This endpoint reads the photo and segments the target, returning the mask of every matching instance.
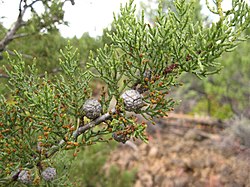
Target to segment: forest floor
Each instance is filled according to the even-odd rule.
[[[141,142],[137,142],[129,141],[128,143],[119,145],[111,154],[104,168],[107,171],[113,164],[122,170],[132,170],[136,169],[135,187],[186,187],[190,186],[197,187],[250,187],[250,149],[243,146],[233,139],[228,135],[223,134],[223,130],[220,128],[208,126],[205,127],[200,125],[182,122],[174,125],[166,120],[162,120],[154,127],[149,127],[149,135],[150,139],[148,144]]]

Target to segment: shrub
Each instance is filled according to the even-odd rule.
[[[43,172],[48,168],[55,168],[52,161],[56,155],[67,150],[74,150],[74,156],[81,154],[80,147],[111,141],[111,134],[121,135],[125,138],[123,142],[130,138],[137,138],[147,142],[145,131],[146,127],[145,122],[138,122],[134,114],[140,115],[147,120],[151,120],[156,117],[166,116],[168,111],[174,110],[175,101],[167,96],[173,86],[180,86],[179,77],[183,72],[190,72],[201,78],[220,71],[221,65],[216,62],[223,52],[230,51],[236,47],[240,39],[241,32],[249,26],[250,18],[248,5],[243,1],[234,1],[232,10],[224,12],[221,6],[221,0],[217,0],[215,8],[210,10],[220,16],[219,21],[206,28],[201,22],[195,22],[191,20],[193,12],[192,3],[182,0],[175,0],[175,11],[163,12],[160,4],[158,8],[158,14],[155,24],[151,25],[145,22],[143,11],[140,19],[135,16],[135,7],[132,0],[122,8],[119,16],[114,19],[114,32],[110,35],[111,43],[103,48],[97,51],[97,56],[90,55],[89,61],[84,67],[80,66],[77,53],[70,45],[66,46],[65,50],[61,50],[62,59],[60,61],[61,75],[51,76],[38,74],[35,64],[27,67],[21,57],[17,52],[17,60],[8,59],[11,67],[5,69],[9,77],[10,98],[0,97],[0,104],[0,179],[0,184],[19,184],[20,172],[29,170],[33,178],[32,184],[40,185],[47,182],[56,185],[62,184],[62,178],[58,172],[49,175],[51,180],[44,180]],[[85,115],[94,108],[100,109],[99,105],[92,105],[87,111],[83,111],[85,102],[90,99],[94,99],[89,85],[93,79],[100,79],[104,85],[100,95],[97,99],[101,106],[101,115]],[[134,90],[129,92],[137,95],[130,96],[126,90]],[[114,106],[110,103],[115,102]]]

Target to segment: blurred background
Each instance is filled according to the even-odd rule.
[[[117,187],[122,186],[126,187],[131,186],[217,186],[250,186],[250,169],[249,164],[250,150],[250,61],[250,44],[249,40],[239,45],[233,52],[225,53],[219,60],[224,67],[220,73],[201,80],[191,74],[184,74],[181,78],[183,86],[171,91],[171,96],[180,102],[173,114],[169,114],[169,118],[157,119],[157,126],[149,126],[150,143],[132,142],[122,145],[115,143],[100,144],[84,148],[79,156],[72,160],[72,153],[63,154],[65,163],[70,163],[69,173],[66,175],[75,186],[112,186]],[[89,0],[85,1],[75,0],[75,5],[68,4],[64,7],[65,13],[62,24],[55,23],[55,28],[36,30],[36,22],[22,29],[31,34],[27,37],[21,37],[10,42],[5,49],[12,56],[15,50],[21,53],[27,63],[32,63],[35,57],[38,69],[41,74],[46,71],[52,74],[57,72],[60,55],[58,51],[70,42],[73,46],[79,49],[80,61],[87,62],[90,49],[95,53],[97,49],[110,42],[106,34],[114,32],[112,25],[113,12],[118,13],[120,4],[128,1],[106,0]],[[2,40],[15,21],[18,14],[18,2],[4,0],[0,2],[0,40]],[[195,5],[195,13],[194,21],[201,21],[208,26],[218,18],[208,12],[204,1],[196,0]],[[157,11],[157,0],[136,1],[139,15],[141,9],[145,10],[146,19],[153,24]],[[8,90],[6,86],[8,79],[2,67],[4,64],[8,69],[8,61],[3,51],[0,55],[0,94],[8,95]],[[163,7],[166,12],[168,8],[174,9],[172,0],[163,0]],[[228,0],[224,3],[225,10],[231,7]],[[62,171],[66,169],[62,162],[57,162]],[[32,14],[27,14],[26,20],[29,20]],[[250,34],[250,28],[243,34]]]

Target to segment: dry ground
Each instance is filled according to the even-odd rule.
[[[198,187],[250,187],[250,150],[242,146],[230,137],[221,135],[221,129],[213,128],[201,128],[190,124],[172,125],[165,121],[158,121],[158,127],[149,127],[150,142],[147,144],[140,142],[130,142],[127,144],[121,144],[117,149],[113,151],[105,167],[105,171],[112,165],[116,165],[122,170],[129,170],[136,169],[137,173],[135,187],[187,187],[191,186]]]

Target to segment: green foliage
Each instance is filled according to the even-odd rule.
[[[8,51],[12,57],[13,59],[16,55],[12,53],[15,50],[22,54],[23,54],[23,59],[24,57],[26,63],[31,65],[33,63],[33,59],[36,58],[36,62],[37,64],[36,66],[40,73],[44,73],[44,71],[49,71],[53,69],[54,68],[58,67],[58,61],[60,54],[58,49],[60,49],[67,45],[67,40],[62,37],[58,31],[54,31],[56,32],[50,32],[49,34],[31,35],[28,39],[24,38],[17,40],[15,40],[9,44],[8,49]],[[0,63],[2,65],[7,65],[8,63],[8,58],[5,57]]]
[[[30,20],[29,21],[29,25],[25,27],[25,30],[30,30],[32,34],[32,32],[40,32],[43,28],[43,32],[46,31],[48,32],[52,31],[57,30],[56,25],[57,24],[69,24],[65,21],[64,20],[64,13],[63,6],[65,2],[66,1],[56,0],[45,0],[47,1],[42,1],[42,5],[44,9],[45,10],[41,13],[38,13],[38,11],[36,11],[34,7],[32,7],[33,11],[31,11],[32,15]],[[32,1],[31,3],[35,2],[36,1]]]
[[[17,18],[11,27],[1,36],[0,45],[0,52],[5,51],[10,42],[18,38],[20,38],[38,34],[41,33],[45,33],[57,31],[57,24],[63,24],[67,25],[67,23],[64,19],[64,14],[63,5],[69,0],[46,0],[48,1],[40,0],[21,0],[18,2],[18,14]],[[32,15],[26,18],[27,11]],[[71,4],[74,5],[74,0],[71,0]],[[40,9],[36,8],[39,6]]]
[[[115,144],[97,144],[90,147],[82,148],[82,149],[72,163],[69,172],[69,179],[74,186],[84,187],[85,186],[102,186],[119,187],[132,186],[134,178],[134,172],[123,172],[119,171],[117,167],[111,167],[110,172],[104,171],[103,167],[109,155],[113,148],[115,148]],[[69,158],[73,153],[69,153]]]
[[[111,136],[105,138],[105,135],[116,131],[117,126],[110,130],[110,125],[88,131],[81,135],[76,129],[79,129],[86,121],[82,113],[82,106],[86,99],[90,98],[90,92],[89,83],[91,76],[88,71],[80,66],[76,51],[72,51],[72,46],[66,46],[66,52],[61,51],[63,58],[60,62],[60,66],[63,72],[60,76],[55,77],[54,81],[49,80],[46,72],[44,77],[40,77],[34,63],[30,66],[26,66],[21,56],[17,53],[17,60],[10,60],[11,70],[5,70],[10,78],[9,85],[11,96],[8,100],[3,97],[1,98],[0,113],[0,120],[1,140],[0,145],[1,149],[0,172],[2,180],[1,183],[11,182],[12,184],[16,183],[15,177],[11,177],[11,173],[24,169],[34,173],[34,184],[40,184],[41,180],[39,173],[51,163],[50,158],[59,150],[63,150],[74,149],[76,154],[79,151],[76,147],[87,145],[91,145],[96,142],[106,142]],[[141,131],[145,127],[138,127],[138,135],[140,135]],[[137,132],[137,128],[133,130],[132,132]],[[58,178],[57,182],[60,182]]]
[[[81,60],[84,62],[88,61],[89,53],[91,50],[95,55],[97,50],[97,49],[103,47],[103,46],[105,42],[102,41],[101,38],[94,38],[90,36],[89,35],[88,33],[84,33],[79,39],[75,37],[71,39],[70,40],[70,41],[73,46],[77,46],[78,50],[79,49]]]
[[[17,59],[15,55],[14,51],[17,51],[22,54],[22,58],[24,59],[26,64],[32,65],[35,58],[36,63],[36,67],[40,76],[44,76],[44,72],[47,71],[49,76],[54,75],[52,74],[60,73],[61,70],[58,62],[61,54],[58,49],[62,49],[67,44],[67,40],[61,36],[58,31],[54,31],[47,34],[35,35],[30,36],[28,40],[24,38],[20,38],[19,40],[15,40],[8,45],[8,50],[9,54],[13,59]],[[90,49],[91,50],[96,53],[96,49],[103,45],[100,39],[96,39],[92,38],[86,33],[79,39],[75,38],[69,39],[72,45],[78,48],[79,55],[79,59],[81,66],[87,61]],[[8,90],[6,87],[7,80],[0,75],[0,93],[8,94]],[[8,70],[10,68],[8,60],[8,56],[3,52],[3,60],[0,61],[0,65],[5,65]],[[6,72],[0,68],[0,74],[6,75]]]
[[[174,99],[169,98],[168,94],[174,86],[180,85],[179,76],[185,72],[189,72],[199,77],[204,77],[218,72],[221,67],[217,60],[223,52],[234,49],[238,44],[239,35],[250,23],[249,7],[240,1],[234,1],[238,6],[237,11],[231,11],[223,13],[218,3],[217,12],[221,17],[217,23],[213,23],[210,27],[205,27],[199,22],[194,22],[191,15],[193,15],[192,3],[183,0],[174,2],[175,11],[170,11],[166,15],[159,4],[158,13],[154,26],[145,22],[143,11],[140,18],[135,17],[135,8],[132,0],[122,8],[119,16],[114,18],[114,31],[110,36],[111,43],[98,50],[96,55],[91,54],[87,65],[80,63],[78,51],[68,44],[65,49],[60,51],[62,57],[59,64],[62,74],[57,76],[48,76],[46,72],[40,76],[35,64],[29,65],[25,64],[20,54],[16,53],[18,59],[9,59],[9,66],[4,68],[9,77],[10,98],[6,99],[2,96],[0,102],[0,146],[1,150],[0,169],[1,184],[12,184],[18,182],[18,176],[21,170],[29,170],[34,178],[32,182],[36,184],[42,184],[41,173],[46,167],[55,167],[52,161],[58,153],[68,150],[74,150],[73,156],[77,155],[81,147],[111,140],[116,136],[123,140],[131,138],[137,138],[147,142],[145,131],[146,127],[145,122],[137,122],[136,114],[142,115],[146,119],[165,116],[168,111],[172,110],[175,103]],[[93,94],[89,84],[96,79],[102,80],[104,85],[97,102],[101,102],[102,110],[100,116],[94,119],[88,119],[84,112],[82,107]],[[63,184],[63,176],[59,175],[50,184]],[[121,97],[124,92],[132,89],[136,97],[129,95]],[[143,105],[133,107],[138,102],[138,98],[143,101]],[[125,108],[129,103],[135,110]],[[90,109],[96,108],[90,105]]]
[[[57,71],[58,53],[59,55],[58,49],[66,45],[66,41],[60,35],[57,29],[58,24],[62,24],[67,25],[67,23],[64,19],[64,12],[63,8],[66,2],[67,5],[68,0],[21,0],[16,2],[16,10],[18,14],[17,18],[13,23],[10,28],[4,28],[1,22],[0,25],[0,65],[4,65],[8,66],[8,61],[4,52],[8,52],[10,54],[14,54],[14,50],[15,50],[22,54],[25,59],[26,57],[26,63],[30,65],[33,61],[33,58],[38,58],[38,66],[39,72],[42,72],[50,70],[53,72]],[[2,79],[7,77],[4,71],[0,67],[0,77],[2,80],[0,83],[0,93],[6,93],[6,89],[5,85],[7,81]],[[70,0],[72,5],[74,5],[74,0]],[[5,17],[1,14],[1,18]],[[29,17],[25,15],[30,14]]]
[[[249,90],[250,81],[249,51],[250,47],[249,42],[245,42],[238,47],[233,53],[227,54],[221,59],[224,66],[225,70],[219,74],[210,78],[210,81],[205,82],[205,89],[208,94],[213,94],[218,102],[227,104],[230,108],[231,113],[234,113],[235,115],[249,117],[250,113],[249,114],[250,109]]]
[[[153,8],[156,7],[154,6],[160,3],[162,4],[162,11],[166,13],[168,13],[169,9],[174,12],[178,11],[177,10],[174,4],[174,0],[149,0],[147,1],[141,2],[141,6],[145,11],[146,18],[152,23],[154,23],[157,16],[157,8]],[[189,0],[193,5],[192,4],[193,11],[191,20],[195,21],[193,22],[200,21],[204,21],[208,18],[201,14],[201,11],[202,7],[199,0]]]
[[[217,101],[215,98],[209,97],[209,99],[207,98],[202,98],[193,108],[191,113],[203,115],[209,115],[214,117],[218,119],[226,119],[232,117],[233,114],[229,105],[225,103],[222,104],[217,102]]]
[[[20,55],[18,55],[18,60],[9,60],[12,66],[12,70],[6,70],[10,77],[9,82],[10,84],[11,98],[8,100],[1,98],[0,112],[1,136],[1,155],[1,175],[5,175],[11,171],[15,171],[18,167],[28,168],[31,166],[37,166],[37,163],[43,164],[47,162],[48,150],[54,145],[58,143],[62,138],[68,141],[72,141],[69,137],[73,134],[71,133],[80,125],[78,120],[81,106],[88,94],[88,83],[89,77],[88,73],[78,68],[79,64],[76,52],[71,52],[71,48],[67,46],[67,53],[62,53],[64,57],[60,64],[67,78],[62,75],[57,78],[58,82],[51,82],[46,74],[44,78],[39,77],[35,68],[35,63],[31,66],[26,67]],[[74,149],[78,144],[73,144]],[[7,166],[11,162],[11,167]]]
[[[33,58],[36,58],[37,66],[36,66],[39,72],[42,73],[45,71],[48,71],[48,73],[54,69],[58,68],[58,60],[60,56],[60,53],[58,49],[62,49],[66,45],[68,40],[70,41],[72,45],[78,48],[79,52],[79,60],[85,62],[87,61],[90,50],[94,51],[98,48],[102,47],[102,43],[99,39],[95,39],[91,37],[86,32],[81,38],[77,38],[67,39],[63,38],[58,31],[54,31],[47,34],[33,35],[30,36],[29,39],[23,38],[16,40],[9,44],[8,48],[8,52],[12,55],[12,58],[16,58],[13,52],[15,50],[22,54],[24,59],[27,64],[33,64]],[[0,61],[0,65],[7,65],[9,60],[5,57],[4,59]]]
[[[112,41],[111,45],[107,46],[103,49],[98,51],[99,56],[96,58],[90,58],[91,62],[87,65],[99,73],[94,75],[102,80],[108,85],[108,99],[103,103],[108,103],[114,97],[118,100],[119,95],[123,92],[126,87],[132,88],[137,87],[151,91],[153,96],[156,91],[156,97],[150,100],[144,99],[150,106],[142,112],[151,116],[160,116],[165,114],[158,110],[168,111],[174,104],[171,99],[160,102],[156,102],[158,96],[162,94],[163,99],[173,85],[178,85],[177,79],[179,75],[185,72],[190,72],[201,78],[220,71],[221,67],[217,60],[223,52],[234,49],[238,42],[237,37],[241,30],[245,28],[249,23],[248,6],[244,2],[238,11],[233,11],[235,7],[224,15],[217,23],[213,23],[210,27],[205,27],[201,22],[195,22],[191,19],[193,14],[192,3],[187,3],[184,1],[175,1],[174,5],[176,8],[175,12],[169,10],[168,14],[164,14],[160,5],[156,21],[153,26],[144,22],[144,14],[142,13],[141,18],[137,19],[135,13],[135,9],[132,4],[127,5],[124,9],[121,9],[121,16],[115,18],[114,25],[115,30],[114,34],[110,37]],[[145,80],[144,74],[149,70],[151,73],[151,80]],[[231,29],[233,25],[239,29]],[[120,88],[121,84],[125,86]],[[240,17],[237,15],[244,14]],[[232,15],[235,19],[231,19]]]
[[[249,53],[249,42],[244,42],[237,47],[232,53],[227,53],[222,56],[219,60],[223,66],[223,70],[219,74],[213,75],[201,81],[194,80],[194,78],[189,76],[184,76],[183,81],[185,86],[182,92],[187,96],[187,92],[190,93],[194,91],[197,94],[193,94],[191,99],[195,98],[197,105],[192,108],[192,113],[200,113],[223,119],[232,117],[233,115],[249,117],[250,116],[249,91],[250,78]],[[183,98],[185,100],[189,98]]]
[[[250,107],[249,102],[249,93],[248,89],[249,81],[249,74],[250,74],[248,62],[249,56],[248,52],[249,50],[249,42],[244,42],[237,47],[232,53],[227,53],[218,59],[218,62],[223,65],[223,70],[218,74],[212,75],[208,78],[204,78],[202,81],[198,81],[195,77],[185,74],[181,78],[185,86],[180,90],[178,94],[182,94],[177,98],[184,101],[191,100],[195,101],[198,104],[191,108],[191,113],[198,113],[204,115],[210,115],[222,119],[231,117],[232,115],[236,115],[240,116],[243,115],[247,117],[249,116]],[[195,8],[194,14],[196,19],[192,20],[203,20],[205,26],[209,26],[211,23],[202,16],[200,11],[201,7],[198,1],[193,1]],[[155,3],[155,1],[149,1],[149,3],[143,3],[143,7],[150,11],[146,11],[146,15],[148,16],[151,21],[156,15],[157,11],[154,9],[149,9],[149,5]],[[174,7],[171,5],[172,1],[170,0],[163,0],[163,10],[167,11],[167,8],[173,9],[175,11]],[[244,32],[245,36],[249,35],[249,29]],[[189,97],[190,93],[193,96]]]
[[[112,166],[109,174],[109,178],[108,176],[106,180],[105,186],[110,187],[130,187],[134,186],[135,174],[136,171],[122,171],[118,168],[116,166]],[[118,178],[118,180],[116,179]],[[118,177],[117,176],[118,174]]]

